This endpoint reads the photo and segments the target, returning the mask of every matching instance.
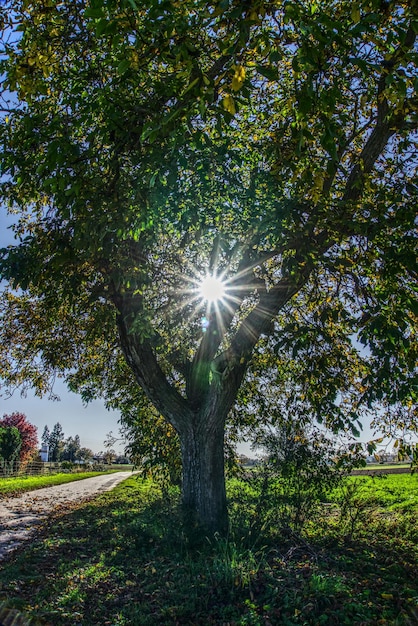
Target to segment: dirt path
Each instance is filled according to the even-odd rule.
[[[39,489],[14,497],[0,500],[0,561],[23,541],[27,539],[35,532],[37,527],[52,513],[60,507],[87,499],[93,496],[111,489],[119,483],[132,475],[131,471],[97,476],[65,484]]]

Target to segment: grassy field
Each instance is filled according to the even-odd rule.
[[[175,495],[162,497],[155,485],[133,478],[93,501],[76,507],[52,521],[35,540],[4,562],[0,576],[0,602],[4,612],[13,607],[33,620],[28,623],[51,624],[55,626],[146,626],[150,625],[283,626],[309,625],[412,626],[418,624],[418,531],[416,522],[418,510],[418,475],[395,475],[382,478],[358,477],[349,479],[343,488],[334,491],[318,515],[307,523],[302,536],[280,532],[274,526],[255,527],[235,485],[229,488],[232,515],[230,538],[209,540],[184,530]]]
[[[0,500],[3,498],[38,489],[71,482],[102,474],[111,473],[111,471],[90,472],[64,473],[59,473],[50,475],[32,476],[28,476],[5,478],[0,478]]]

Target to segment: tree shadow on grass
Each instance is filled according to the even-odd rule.
[[[418,596],[418,585],[414,575],[414,557],[407,544],[398,544],[382,533],[371,540],[361,539],[358,544],[328,543],[326,534],[307,550],[307,543],[298,545],[278,541],[277,536],[266,536],[263,548],[256,551],[246,547],[246,541],[201,538],[200,544],[185,533],[176,497],[164,498],[148,485],[132,479],[112,492],[52,519],[29,544],[22,547],[5,562],[0,577],[0,598],[3,603],[45,623],[69,626],[75,625],[144,626],[155,624],[231,625],[312,624],[393,624],[410,626],[416,622],[415,603]]]

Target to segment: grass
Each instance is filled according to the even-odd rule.
[[[27,476],[7,478],[0,478],[0,500],[3,498],[38,489],[62,484],[84,479],[103,474],[113,473],[109,471],[102,471],[100,472],[88,472],[66,473],[59,473],[50,475],[34,476]]]
[[[339,501],[350,492],[354,498],[363,503],[372,506],[384,508],[385,512],[394,511],[404,512],[416,510],[418,501],[418,475],[404,474],[393,475],[385,474],[380,476],[357,476],[348,478],[343,488],[335,491],[332,495],[333,501]]]
[[[408,469],[412,466],[410,462],[396,462],[392,463],[369,463],[362,468],[358,468],[359,470],[363,469],[365,471],[369,470],[402,469]]]
[[[132,478],[94,500],[80,505],[52,520],[35,541],[16,552],[4,563],[0,577],[0,599],[5,607],[13,607],[38,623],[59,626],[149,626],[153,625],[234,626],[312,625],[411,626],[418,622],[418,581],[416,576],[418,557],[418,532],[416,522],[418,510],[418,476],[394,475],[383,479],[360,477],[360,486],[351,479],[347,482],[348,495],[343,490],[332,493],[333,502],[314,522],[308,523],[303,538],[289,532],[286,536],[276,528],[262,528],[255,539],[246,523],[237,488],[230,490],[232,517],[230,538],[209,540],[185,531],[175,495],[163,497],[153,484]],[[349,534],[337,511],[344,502],[354,511],[360,509],[359,521]]]

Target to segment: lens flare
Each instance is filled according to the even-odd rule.
[[[200,297],[209,302],[215,302],[220,300],[224,297],[225,293],[225,285],[221,278],[211,275],[207,275],[201,282],[199,286],[199,293]]]

